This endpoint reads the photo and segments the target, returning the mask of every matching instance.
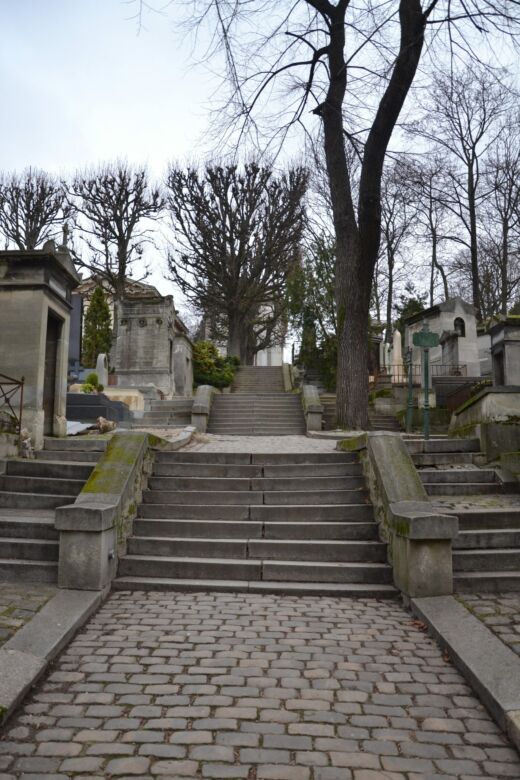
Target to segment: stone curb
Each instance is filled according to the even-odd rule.
[[[508,735],[515,746],[520,752],[520,658],[499,639],[477,618],[452,596],[433,597],[410,599],[412,612],[427,624],[431,632],[441,647],[448,650],[451,659],[498,724]]]
[[[0,726],[5,722],[52,661],[96,610],[108,595],[109,589],[102,591],[81,591],[64,589],[59,591],[43,608],[0,649]]]

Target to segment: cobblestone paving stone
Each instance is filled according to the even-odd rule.
[[[520,593],[516,592],[509,593],[456,594],[457,598],[499,638],[516,653],[520,656]]]
[[[520,758],[463,680],[417,623],[397,602],[313,597],[301,598],[246,594],[118,593],[114,593],[74,640],[4,730],[0,739],[0,780],[63,780],[220,778],[263,780],[470,780],[520,777]]]
[[[33,583],[23,584],[6,582],[8,583],[0,583],[0,647],[32,618],[56,592],[57,588],[52,586]]]

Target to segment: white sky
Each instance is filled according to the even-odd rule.
[[[0,25],[2,44],[0,48],[0,91],[2,108],[0,126],[0,170],[22,169],[30,165],[63,175],[90,164],[122,157],[134,163],[147,163],[152,174],[160,177],[170,160],[195,160],[209,151],[200,145],[208,122],[208,103],[217,84],[203,67],[195,67],[190,45],[173,26],[171,8],[168,18],[151,13],[146,14],[145,27],[138,36],[136,22],[130,19],[136,7],[121,0],[0,0]],[[173,289],[159,271],[160,260],[155,258],[152,282],[165,294]]]

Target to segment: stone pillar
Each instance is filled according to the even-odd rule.
[[[42,250],[0,252],[0,366],[2,372],[16,379],[25,378],[22,425],[30,431],[33,445],[36,449],[42,448],[44,435],[66,436],[66,403],[71,294],[80,280],[66,247],[56,247],[53,241],[47,241]]]

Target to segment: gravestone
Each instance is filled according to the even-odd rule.
[[[107,354],[101,353],[97,356],[96,367],[96,373],[98,377],[98,383],[104,386],[104,388],[108,386],[108,363]]]
[[[34,448],[41,449],[44,435],[66,435],[66,402],[70,315],[72,307],[71,295],[80,280],[66,246],[56,247],[53,241],[48,241],[41,250],[22,251],[12,250],[0,251],[0,365],[2,372],[16,379],[25,378],[23,413],[23,426],[30,431]]]

